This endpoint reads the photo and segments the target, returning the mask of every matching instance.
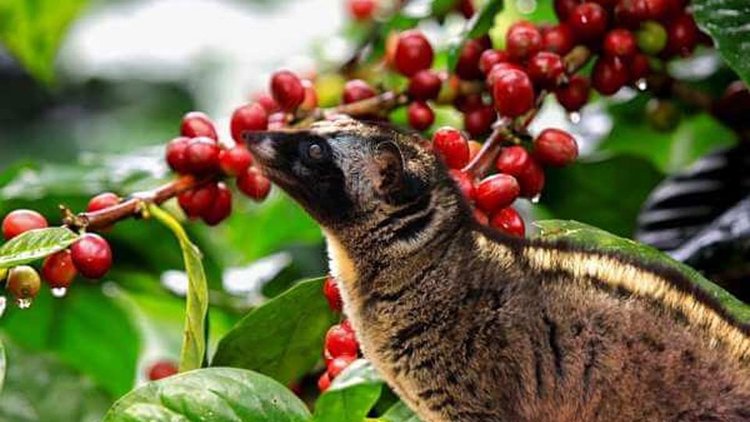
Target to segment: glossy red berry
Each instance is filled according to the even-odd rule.
[[[635,36],[632,32],[626,29],[615,29],[608,32],[604,38],[603,47],[604,53],[611,56],[616,56],[625,59],[629,58],[635,55],[638,49]]]
[[[449,170],[449,174],[459,188],[465,198],[470,201],[474,199],[475,193],[475,188],[471,176],[466,173],[456,169]]]
[[[323,291],[324,295],[328,303],[331,310],[335,312],[341,312],[343,307],[343,303],[338,285],[336,281],[333,277],[329,276],[324,280]]]
[[[500,173],[488,177],[482,180],[477,186],[475,192],[475,203],[481,210],[487,213],[491,213],[499,209],[511,205],[520,194],[520,187],[517,180],[512,176]]]
[[[112,253],[109,245],[107,241],[99,235],[92,233],[86,233],[79,238],[71,247],[71,257],[74,265],[78,272],[87,278],[96,279],[103,277],[108,272],[112,265]]]
[[[532,161],[531,157],[527,150],[523,146],[514,145],[502,149],[496,161],[496,167],[501,172],[516,177],[518,177],[526,172]]]
[[[629,68],[630,80],[633,84],[634,83],[646,77],[651,73],[651,67],[649,58],[644,54],[637,54],[631,59]]]
[[[178,202],[181,207],[187,216],[191,218],[197,218],[208,212],[216,200],[218,192],[218,186],[214,183],[209,183],[202,186],[183,192],[178,195]]]
[[[19,209],[11,212],[4,217],[2,224],[2,229],[4,240],[9,240],[18,235],[30,230],[46,228],[48,225],[47,220],[39,213],[35,211],[26,209]]]
[[[77,274],[77,271],[73,263],[71,255],[71,251],[66,249],[46,257],[42,266],[42,276],[47,281],[51,288],[66,288],[70,285]]]
[[[506,51],[511,57],[517,60],[524,60],[541,50],[542,46],[542,35],[538,28],[531,23],[526,21],[520,21],[511,25],[506,34]]]
[[[577,39],[587,42],[596,40],[604,34],[607,29],[608,23],[608,16],[606,11],[603,7],[596,3],[590,2],[577,5],[568,18],[567,22]]]
[[[187,167],[190,173],[198,175],[203,175],[219,171],[219,157],[220,149],[216,141],[210,138],[204,137],[198,137],[190,140],[187,145],[185,152]]]
[[[501,50],[487,49],[481,54],[479,62],[479,68],[482,73],[487,75],[492,68],[497,64],[506,62],[510,61],[510,55],[505,51]]]
[[[148,372],[148,378],[150,381],[154,381],[169,377],[178,373],[178,369],[175,363],[171,361],[165,360],[155,362],[149,369]]]
[[[423,70],[414,74],[410,79],[408,87],[408,94],[414,99],[423,101],[436,99],[441,91],[442,81],[437,73],[431,70]]]
[[[241,192],[253,200],[260,201],[264,200],[268,195],[271,189],[271,183],[266,177],[262,175],[260,171],[253,167],[249,167],[247,171],[241,174],[237,178],[237,187]]]
[[[219,156],[219,163],[222,170],[226,175],[232,176],[236,176],[245,172],[252,163],[253,159],[249,150],[243,145],[235,145],[234,147],[221,150]]]
[[[492,106],[484,106],[484,105],[468,111],[464,113],[464,127],[465,129],[471,137],[477,138],[490,132],[492,125],[496,120],[497,116],[496,112]]]
[[[554,9],[559,21],[563,22],[567,20],[572,13],[575,8],[581,3],[581,0],[554,0]]]
[[[274,99],[282,110],[288,112],[292,112],[303,102],[305,94],[305,90],[299,77],[295,74],[287,70],[281,70],[273,74],[271,79],[270,88],[271,93]]]
[[[213,226],[217,225],[227,218],[231,214],[232,206],[232,196],[231,192],[224,183],[221,182],[217,184],[217,190],[215,200],[205,212],[201,216],[206,225]]]
[[[376,91],[366,82],[360,79],[348,80],[344,87],[342,100],[344,104],[347,104],[359,101],[376,96]]]
[[[331,381],[329,374],[326,370],[319,378],[317,382],[317,384],[318,388],[321,393],[325,392],[329,387],[330,389]]]
[[[280,111],[280,107],[274,98],[270,95],[264,92],[258,92],[253,97],[253,101],[257,103],[262,106],[268,115],[269,115]]]
[[[119,196],[111,192],[106,192],[95,196],[91,198],[85,211],[89,213],[112,207],[120,203],[121,199]]]
[[[527,66],[527,71],[528,75],[535,84],[541,87],[548,88],[552,88],[556,86],[565,79],[565,66],[561,57],[555,53],[542,51],[536,54],[529,59]]]
[[[523,115],[532,109],[534,105],[535,97],[534,89],[531,80],[525,72],[514,69],[508,69],[498,73],[494,79],[492,87],[492,93],[495,109],[503,116],[514,118]]]
[[[517,64],[506,62],[502,62],[493,66],[487,76],[486,81],[490,88],[493,86],[497,78],[505,73],[509,69],[517,70],[525,72],[524,68]]]
[[[630,81],[630,77],[628,69],[623,61],[617,57],[603,56],[598,59],[593,68],[591,78],[593,87],[603,95],[612,95],[617,92]]]
[[[481,42],[475,39],[471,39],[466,42],[462,48],[457,61],[455,70],[457,75],[464,80],[475,80],[484,78],[479,66],[480,58],[485,49]]]
[[[434,55],[433,48],[425,36],[419,30],[410,30],[404,32],[399,35],[398,42],[396,46],[394,58],[394,64],[398,72],[408,77],[412,76],[417,72],[431,67]]]
[[[688,14],[683,14],[673,19],[667,26],[667,45],[663,52],[668,56],[675,55],[687,56],[693,52],[697,45],[699,40],[699,30],[692,16]]]
[[[347,3],[349,13],[355,20],[362,21],[367,21],[372,19],[374,12],[376,8],[377,4],[375,0],[348,0]]]
[[[328,331],[325,338],[325,348],[333,359],[342,356],[357,356],[358,352],[358,343],[354,332],[348,323],[342,323],[331,327]]]
[[[357,359],[356,356],[341,356],[331,360],[327,364],[327,372],[330,378],[334,379],[335,378]]]
[[[590,82],[587,77],[580,75],[574,75],[569,79],[568,83],[556,89],[555,94],[558,101],[568,112],[577,112],[588,102],[590,94]]]
[[[523,220],[516,210],[510,207],[506,207],[496,212],[491,216],[490,221],[491,226],[513,236],[522,237],[525,235],[525,225]]]
[[[574,162],[578,155],[578,146],[576,140],[568,132],[553,128],[549,128],[542,131],[534,140],[534,157],[542,164],[552,166],[564,166]]]
[[[467,140],[460,131],[449,127],[444,127],[437,130],[434,134],[432,139],[434,149],[443,159],[448,167],[454,169],[460,169],[468,164],[469,158],[469,149]]]
[[[542,33],[542,50],[558,54],[558,55],[563,56],[572,50],[575,45],[575,37],[569,25],[562,23],[560,24],[549,28]]]
[[[423,131],[429,128],[433,123],[435,119],[435,115],[432,109],[427,103],[420,101],[414,101],[407,107],[407,116],[410,126],[416,130]]]
[[[32,299],[37,296],[41,286],[41,280],[39,275],[33,267],[25,265],[21,265],[10,269],[7,276],[5,288],[19,300]]]
[[[236,108],[231,117],[230,123],[230,127],[232,138],[238,143],[244,143],[243,133],[250,131],[255,131],[266,130],[268,125],[268,114],[265,108],[260,103],[252,103]]]
[[[648,19],[648,7],[645,0],[619,0],[614,11],[614,17],[618,26],[624,26],[629,28],[636,29],[644,22]]]
[[[187,113],[183,118],[181,125],[181,135],[189,138],[202,137],[207,137],[217,141],[218,137],[213,121],[204,113],[195,111]]]
[[[528,164],[521,173],[514,177],[516,177],[521,189],[521,196],[527,198],[535,198],[541,193],[545,184],[545,176],[544,171],[537,161],[533,158],[531,158]]]
[[[189,166],[186,153],[187,147],[190,141],[190,138],[184,137],[179,137],[170,141],[166,149],[166,160],[171,169],[176,172],[183,174],[189,172]]]

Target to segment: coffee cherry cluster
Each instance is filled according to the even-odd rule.
[[[16,299],[18,305],[23,308],[28,307],[39,292],[43,278],[56,296],[62,296],[78,274],[90,279],[99,279],[106,275],[112,264],[112,251],[107,241],[96,233],[85,233],[67,249],[55,253],[46,257],[41,266],[41,278],[35,267],[24,265],[11,268],[5,273],[5,287]],[[21,234],[31,230],[47,228],[48,223],[44,216],[33,210],[21,209],[10,212],[2,220],[2,231],[4,239],[8,241]],[[119,203],[120,198],[111,193],[104,193],[91,199],[87,209],[94,211]]]
[[[328,389],[332,381],[347,367],[359,357],[359,345],[355,333],[348,320],[343,320],[342,322],[331,327],[328,331],[325,338],[324,357],[326,365],[326,369],[318,380],[318,388],[322,392]],[[323,291],[325,297],[331,309],[335,312],[342,312],[342,301],[336,280],[329,275],[324,282]]]

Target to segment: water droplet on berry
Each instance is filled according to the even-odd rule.
[[[52,288],[51,291],[52,295],[57,298],[61,298],[65,296],[67,293],[67,288],[63,287],[59,287],[61,288]]]
[[[32,304],[32,299],[30,298],[19,298],[16,300],[17,306],[21,309],[28,309]]]
[[[642,79],[637,80],[635,84],[636,88],[641,91],[646,91],[648,87],[648,84],[646,79],[644,78],[640,78]]]
[[[539,203],[541,198],[541,194],[538,194],[533,197],[532,197],[530,201],[534,204],[535,204]]]
[[[0,296],[0,316],[1,318],[4,313],[6,308],[7,302],[7,300],[5,296]]]
[[[572,112],[568,114],[568,118],[570,122],[574,124],[578,124],[580,123],[582,118],[580,112]]]

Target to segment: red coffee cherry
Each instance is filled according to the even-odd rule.
[[[161,360],[156,362],[149,368],[148,373],[148,378],[150,381],[154,381],[169,377],[178,373],[178,369],[175,363],[171,361],[167,360]]]
[[[648,19],[648,12],[645,0],[620,0],[614,9],[615,20],[619,26],[624,26],[629,28],[636,29],[644,22]]]
[[[650,59],[644,54],[637,53],[631,60],[629,68],[630,68],[630,80],[632,84],[642,79],[647,77],[651,72]]]
[[[622,60],[616,57],[604,56],[598,59],[594,66],[592,73],[592,84],[595,89],[603,95],[613,95],[629,82],[630,76],[627,68]]]
[[[633,33],[626,29],[614,29],[607,33],[604,39],[603,48],[606,55],[615,56],[625,59],[632,57],[638,52],[636,39]]]
[[[87,278],[98,279],[102,277],[108,272],[112,265],[112,253],[109,245],[107,241],[99,235],[92,233],[86,233],[79,238],[71,247],[71,257],[74,265],[78,272]]]
[[[243,145],[236,145],[229,149],[224,149],[220,151],[219,158],[219,163],[222,170],[226,175],[232,176],[236,176],[246,171],[253,161],[250,151]]]
[[[525,72],[514,69],[506,69],[495,76],[492,87],[492,93],[495,108],[501,115],[513,118],[523,115],[532,109],[534,105],[535,97],[534,89],[531,80]]]
[[[483,211],[487,213],[491,213],[499,209],[511,205],[520,194],[520,187],[517,180],[512,176],[500,173],[487,177],[480,182],[476,188],[475,195],[475,201],[477,206]]]
[[[190,138],[184,137],[179,137],[170,141],[166,149],[166,160],[171,169],[176,172],[182,174],[188,173],[189,169],[189,165],[187,159],[186,150],[190,140]]]
[[[479,67],[480,58],[485,49],[481,42],[475,39],[469,39],[464,45],[461,50],[456,66],[456,73],[462,80],[475,80],[482,79],[484,76]]]
[[[87,206],[86,211],[90,213],[98,211],[104,209],[112,207],[120,203],[121,199],[119,196],[111,192],[106,192],[95,196],[91,198]]]
[[[358,343],[354,332],[346,321],[344,323],[332,326],[328,331],[325,338],[325,349],[333,359],[342,356],[357,356],[358,352]]]
[[[219,171],[219,157],[220,149],[216,141],[210,138],[204,137],[193,138],[189,141],[185,150],[185,154],[187,167],[190,173],[198,175],[203,175]]]
[[[368,21],[372,19],[375,10],[377,5],[375,0],[348,0],[347,3],[349,13],[355,20],[360,21]]]
[[[327,276],[324,282],[323,288],[323,292],[331,310],[335,312],[341,312],[343,307],[343,303],[338,285],[335,279],[331,276]]]
[[[434,134],[432,139],[434,149],[443,159],[448,167],[454,169],[460,169],[468,164],[469,158],[469,149],[467,140],[460,131],[449,127],[444,127],[437,130]]]
[[[329,387],[330,389],[331,381],[331,380],[327,371],[326,370],[319,378],[317,382],[317,384],[318,388],[321,393],[325,392]]]
[[[253,101],[262,106],[268,115],[278,112],[281,110],[278,104],[274,98],[270,95],[264,92],[258,92],[253,97]]]
[[[181,135],[189,138],[202,137],[207,137],[217,141],[218,138],[213,121],[204,113],[195,111],[187,113],[183,118],[181,125]]]
[[[217,225],[227,218],[231,214],[232,206],[232,196],[231,192],[224,183],[220,182],[217,185],[217,190],[215,200],[205,212],[201,216],[206,225],[213,226]]]
[[[305,90],[299,77],[295,74],[287,70],[282,70],[274,73],[271,78],[270,89],[272,96],[282,110],[286,112],[293,112],[303,102],[305,94]]]
[[[4,240],[9,240],[18,235],[30,230],[46,228],[48,225],[47,220],[39,213],[35,211],[26,209],[19,209],[13,211],[6,215],[2,222],[2,229]]]
[[[266,130],[268,126],[268,114],[261,104],[257,103],[250,103],[242,106],[236,109],[231,116],[230,127],[232,138],[238,143],[244,143],[243,133],[250,131]]]
[[[433,123],[435,119],[435,116],[433,111],[427,103],[420,101],[414,101],[407,107],[407,115],[410,126],[416,130],[423,131],[429,128]]]
[[[423,101],[436,99],[441,91],[442,81],[437,73],[431,70],[423,70],[414,74],[410,79],[408,87],[408,94],[414,99]]]
[[[664,54],[668,56],[680,55],[684,57],[688,56],[693,52],[697,45],[699,40],[699,30],[692,16],[686,13],[673,19],[666,27],[668,36],[666,48],[664,50]]]
[[[327,372],[330,378],[335,379],[339,374],[356,360],[356,356],[341,356],[331,360],[327,364]]]
[[[492,125],[496,120],[497,116],[496,112],[492,106],[484,106],[484,105],[468,111],[464,113],[464,127],[471,137],[477,138],[490,132]]]
[[[469,201],[473,200],[475,195],[475,189],[473,184],[472,177],[466,173],[456,169],[450,169],[449,174],[459,188],[464,197]]]
[[[258,201],[264,200],[268,195],[271,189],[271,183],[266,177],[262,175],[260,171],[253,167],[249,167],[247,171],[241,174],[237,178],[237,186],[240,191],[251,199]]]
[[[590,83],[587,77],[580,75],[574,75],[569,80],[567,84],[557,88],[555,94],[558,101],[568,112],[577,112],[588,102],[590,94]]]
[[[482,95],[479,93],[469,93],[471,94],[460,95],[455,98],[453,102],[454,107],[458,110],[465,113],[476,109],[484,106]]]
[[[510,56],[507,52],[499,50],[487,49],[481,54],[479,62],[479,69],[483,74],[487,75],[494,66],[494,65],[510,61]]]
[[[543,169],[535,159],[531,158],[528,165],[525,167],[524,171],[514,177],[516,177],[521,189],[521,196],[527,198],[534,198],[538,196],[543,189],[545,182],[545,175]]]
[[[476,207],[473,211],[473,215],[475,219],[479,224],[484,225],[489,225],[489,220],[488,216],[484,212],[477,208]]]
[[[344,87],[342,98],[342,102],[345,104],[356,102],[373,97],[377,95],[376,91],[366,82],[360,79],[348,80]]]
[[[532,159],[527,150],[523,146],[514,145],[502,149],[496,161],[496,168],[501,172],[518,178],[522,174],[527,171],[527,169],[531,164]]]
[[[490,88],[493,86],[497,78],[502,75],[506,71],[510,69],[517,70],[525,72],[525,69],[519,65],[512,63],[505,62],[501,62],[493,66],[487,76],[486,81]]]
[[[557,53],[545,52],[543,51],[536,54],[529,59],[527,66],[527,71],[528,75],[534,83],[541,87],[547,88],[551,88],[556,86],[565,79],[565,66],[561,57]]]
[[[495,228],[500,230],[503,232],[513,236],[522,237],[525,235],[525,225],[523,220],[516,210],[511,207],[507,207],[495,212],[490,219],[490,225]]]
[[[36,297],[40,289],[41,285],[40,276],[32,266],[22,265],[11,268],[8,273],[6,283],[6,289],[19,301],[19,306],[22,301],[32,299]]]
[[[575,8],[581,3],[581,0],[554,0],[554,9],[559,21],[563,22],[567,20],[572,13]]]
[[[66,288],[70,285],[77,274],[77,271],[72,260],[71,251],[66,249],[46,257],[42,266],[42,275],[51,288]]]
[[[313,83],[310,80],[304,79],[301,81],[304,89],[304,97],[303,102],[299,105],[299,110],[306,111],[308,112],[313,110],[318,107],[318,99],[317,92]]]
[[[567,20],[568,24],[577,38],[586,42],[595,41],[605,33],[608,23],[608,16],[606,11],[603,7],[596,3],[588,2],[576,6]]]
[[[655,20],[660,20],[665,16],[668,11],[669,7],[668,3],[669,3],[673,0],[643,0],[645,12],[646,19]]]
[[[412,76],[418,71],[430,68],[432,64],[434,53],[431,45],[425,36],[419,30],[411,30],[403,32],[399,35],[394,56],[394,64],[398,72],[408,77]]]
[[[506,34],[506,52],[513,58],[520,61],[530,57],[542,49],[542,36],[538,28],[531,23],[526,21],[520,21],[511,25]]]
[[[218,186],[214,183],[209,183],[202,186],[183,192],[178,195],[178,203],[189,218],[197,218],[208,212],[216,201],[218,193]]]
[[[558,167],[567,165],[575,161],[578,155],[578,145],[574,138],[567,132],[554,128],[550,128],[542,131],[534,141],[534,156],[541,164]]]
[[[572,50],[575,45],[575,37],[569,25],[562,23],[542,31],[542,50],[551,52],[563,56]]]

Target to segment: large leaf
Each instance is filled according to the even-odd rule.
[[[743,78],[746,83],[750,83],[750,62],[747,58],[750,54],[750,29],[747,28],[750,21],[750,2],[743,0],[693,0],[691,4],[695,18],[698,24],[712,36],[721,55],[733,69]]]
[[[157,206],[153,205],[149,207],[149,212],[158,220],[171,229],[178,240],[183,253],[183,257],[188,278],[188,288],[186,302],[185,323],[182,348],[180,356],[180,371],[187,371],[201,367],[206,357],[206,317],[208,310],[208,290],[206,278],[203,267],[201,252],[189,239],[184,229],[175,218]]]
[[[318,422],[361,422],[365,418],[380,396],[384,382],[377,373],[372,364],[365,360],[357,360],[348,367],[336,378],[331,386],[325,393],[321,395],[316,403],[313,421]]]
[[[504,0],[488,0],[479,11],[475,13],[473,17],[468,21],[462,33],[449,49],[448,58],[448,69],[452,71],[456,65],[460,51],[464,44],[469,39],[478,38],[487,34],[492,26],[496,15],[503,10]]]
[[[0,394],[2,391],[4,384],[6,372],[6,357],[4,345],[0,338]]]
[[[49,255],[64,249],[76,241],[78,236],[67,228],[57,227],[43,229],[31,230],[15,237],[0,247],[0,268],[7,268],[31,262]]]
[[[746,305],[718,286],[706,279],[699,273],[693,269],[671,258],[659,250],[631,240],[619,237],[597,228],[576,221],[546,220],[533,223],[540,228],[540,237],[555,240],[564,240],[584,246],[607,252],[611,252],[630,257],[640,262],[657,264],[675,269],[685,275],[693,285],[722,304],[726,310],[738,320],[744,322],[750,322],[750,306]]]
[[[253,310],[241,320],[220,342],[212,361],[212,366],[229,366],[250,369],[267,375],[285,384],[294,381],[309,371],[320,359],[323,348],[323,341],[326,331],[335,321],[335,316],[330,310],[322,292],[323,278],[299,282],[289,290]]]
[[[263,422],[300,422],[307,421],[310,415],[304,404],[282,385],[267,377],[247,370],[232,368],[209,368],[192,371],[147,384],[135,390],[116,402],[104,418],[104,422],[145,421],[210,421]]]
[[[401,401],[399,401],[390,408],[388,410],[380,419],[386,422],[420,422],[421,420]]]
[[[51,82],[54,75],[54,60],[59,46],[70,24],[88,2],[87,0],[3,0],[0,4],[0,40],[7,48],[33,76],[45,82]]]

